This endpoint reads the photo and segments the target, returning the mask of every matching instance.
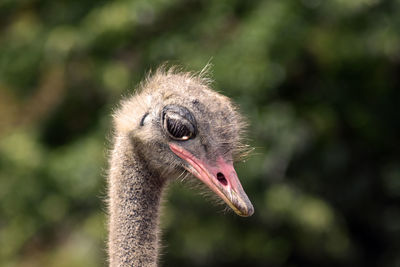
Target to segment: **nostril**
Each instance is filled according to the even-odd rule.
[[[220,172],[218,172],[217,175],[217,180],[222,184],[223,184],[225,187],[228,183],[224,175],[225,174],[223,174]]]

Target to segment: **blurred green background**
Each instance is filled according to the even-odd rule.
[[[215,88],[234,99],[250,122],[249,139],[256,152],[246,162],[237,164],[239,176],[256,209],[255,216],[246,219],[222,212],[223,207],[214,205],[186,186],[175,182],[170,188],[162,220],[164,246],[161,266],[376,266],[393,267],[400,266],[400,103],[400,0],[271,0],[267,1],[133,0],[58,0],[0,0],[0,266],[106,266],[105,172],[107,168],[106,159],[111,137],[111,112],[122,95],[130,93],[149,70],[166,61],[184,66],[188,70],[199,71],[211,60]]]

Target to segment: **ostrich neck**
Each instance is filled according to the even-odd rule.
[[[122,266],[149,266],[153,267],[157,266],[158,244],[158,218],[159,208],[163,184],[158,176],[153,175],[147,168],[146,164],[135,149],[128,137],[117,137],[115,142],[110,164],[109,185],[109,211],[110,215],[109,228],[109,254],[111,267]]]

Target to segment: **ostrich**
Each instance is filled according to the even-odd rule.
[[[159,233],[158,227],[160,204],[163,191],[168,181],[181,175],[190,174],[199,179],[220,197],[237,214],[244,217],[252,215],[255,210],[243,189],[233,166],[233,160],[242,154],[243,146],[240,138],[244,122],[228,98],[210,89],[209,79],[200,74],[185,73],[170,69],[161,68],[145,80],[134,95],[122,101],[119,108],[114,114],[114,142],[109,163],[110,167],[108,180],[109,190],[109,238],[108,245],[110,266],[157,266],[158,259]]]

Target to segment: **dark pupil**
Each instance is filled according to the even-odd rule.
[[[190,137],[191,135],[191,133],[187,126],[183,124],[178,120],[170,118],[168,118],[167,121],[167,128],[169,133],[176,138],[181,138],[185,136]]]

